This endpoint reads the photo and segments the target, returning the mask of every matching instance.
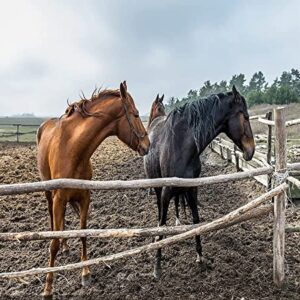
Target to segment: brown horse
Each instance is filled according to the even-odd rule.
[[[166,116],[164,104],[163,103],[164,96],[163,94],[161,98],[159,95],[159,93],[156,98],[152,104],[149,119],[147,129],[148,132],[150,129],[151,124],[157,117]]]
[[[63,116],[59,119],[51,119],[42,124],[37,132],[38,154],[38,167],[42,180],[47,180],[59,178],[73,178],[90,180],[92,176],[92,170],[90,158],[99,145],[109,136],[115,135],[132,149],[143,155],[147,154],[150,143],[145,129],[140,119],[132,97],[127,91],[126,81],[120,84],[120,90],[105,90],[94,92],[90,100],[83,99],[70,105]],[[50,224],[51,230],[63,230],[66,206],[68,202],[74,207],[80,217],[80,229],[85,229],[87,225],[87,219],[90,200],[90,190],[61,189],[46,193],[50,217]],[[50,255],[49,266],[53,268],[56,255],[60,247],[59,239],[52,239],[50,246]],[[53,293],[53,273],[48,273],[43,294],[45,298],[51,298]],[[84,267],[82,273],[82,286],[88,285],[90,278],[90,271],[88,267]],[[87,261],[86,238],[81,238],[82,244],[81,261]]]

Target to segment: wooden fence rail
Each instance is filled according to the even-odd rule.
[[[266,119],[261,116],[258,116],[256,119],[256,116],[255,116],[249,118],[253,120],[257,119],[258,121],[259,122],[264,124],[267,125],[271,126],[275,126],[275,122],[271,120]],[[289,126],[299,125],[300,123],[300,119],[293,119],[295,120],[290,120],[285,122],[285,127],[291,127]]]
[[[37,275],[52,272],[57,272],[65,270],[71,270],[81,268],[85,266],[88,266],[100,264],[104,262],[109,262],[126,257],[130,257],[134,255],[151,251],[168,246],[192,237],[196,235],[202,234],[228,227],[236,223],[241,216],[257,207],[272,198],[276,195],[287,190],[289,185],[285,184],[281,184],[272,190],[266,193],[222,217],[204,225],[198,225],[194,228],[186,232],[149,244],[115,254],[85,261],[62,266],[43,268],[36,268],[25,271],[0,273],[0,278],[14,278]],[[248,218],[252,218],[251,213]]]
[[[132,189],[157,187],[168,186],[187,187],[200,186],[236,180],[241,180],[251,178],[263,174],[270,174],[273,172],[273,168],[269,166],[260,168],[246,172],[198,178],[189,179],[173,177],[168,178],[146,179],[141,179],[125,181],[120,180],[104,181],[94,181],[74,179],[56,179],[45,181],[31,183],[13,184],[8,184],[0,185],[0,195],[9,195],[52,190],[63,189],[79,189],[102,190],[109,190]],[[300,163],[299,168],[300,170]]]
[[[59,231],[31,232],[5,233],[0,233],[0,241],[16,241],[20,242],[22,241],[45,240],[57,238],[65,238],[65,239],[86,237],[93,238],[119,238],[142,237],[151,237],[161,235],[174,235],[182,233],[195,228],[200,225],[183,225],[181,226],[155,227],[151,228],[138,228],[100,229],[71,230]],[[257,218],[267,214],[273,211],[273,204],[268,204],[260,207],[255,208],[250,212],[246,213],[242,215],[238,218],[236,220],[237,223],[248,220],[251,218]]]

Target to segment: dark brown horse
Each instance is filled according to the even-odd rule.
[[[126,144],[141,155],[147,154],[149,147],[149,140],[145,129],[140,119],[132,97],[127,91],[126,81],[120,84],[120,90],[104,90],[93,93],[91,100],[84,99],[69,106],[65,114],[59,119],[51,119],[42,124],[38,131],[37,137],[38,149],[38,166],[42,180],[47,180],[59,178],[73,178],[90,180],[92,176],[92,170],[90,158],[99,145],[109,136],[115,135]],[[61,189],[46,193],[50,217],[50,224],[51,230],[63,230],[66,206],[68,201],[80,215],[80,229],[85,229],[87,225],[87,219],[90,200],[90,190]],[[50,255],[49,266],[53,268],[56,255],[60,247],[59,239],[52,239],[50,247]],[[53,293],[53,273],[48,273],[44,290],[44,297],[51,298]],[[84,267],[82,273],[82,285],[87,285],[90,280],[90,271],[88,267]],[[86,238],[81,238],[82,244],[81,261],[87,260]]]
[[[145,170],[148,178],[170,177],[191,178],[199,177],[201,169],[199,157],[210,142],[219,134],[223,132],[241,149],[246,160],[251,160],[255,150],[255,145],[251,128],[245,98],[233,87],[232,92],[216,94],[203,99],[199,99],[185,104],[169,113],[168,117],[157,121],[149,136],[151,144],[148,155],[144,156]],[[194,224],[199,223],[199,217],[197,205],[197,187],[186,188],[168,187],[154,188],[157,196],[158,214],[158,219],[160,227],[166,225],[169,204],[171,199],[180,195],[184,195],[187,203],[191,210]],[[161,275],[161,248],[156,253],[156,260],[154,272],[155,277],[159,278]],[[201,263],[205,262],[202,253],[202,248],[200,236],[195,236],[196,241],[197,261]]]
[[[147,130],[149,134],[150,127],[152,122],[157,118],[166,116],[164,104],[163,103],[164,96],[163,94],[160,98],[159,93],[156,98],[152,104],[149,119],[147,129]]]
[[[155,131],[155,124],[160,123],[161,121],[166,119],[166,114],[164,104],[163,105],[164,93],[160,98],[159,93],[156,98],[153,102],[151,108],[148,124],[147,129],[148,134],[151,136],[151,132]],[[178,196],[178,194],[175,198],[175,205],[176,221],[175,225],[180,225],[179,216],[179,203],[181,199],[181,205],[185,211],[186,202],[185,201],[184,196]],[[155,194],[154,189],[150,188],[149,193],[151,195]]]

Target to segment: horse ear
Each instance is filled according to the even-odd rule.
[[[127,86],[125,81],[125,85],[124,86],[124,82],[120,84],[120,92],[121,98],[125,100],[127,97]]]
[[[234,97],[234,101],[239,102],[241,98],[239,92],[235,86],[236,85],[233,85],[232,90]]]
[[[123,82],[123,84],[127,92],[127,84],[125,79]]]
[[[164,95],[164,93],[160,99],[160,102],[163,103]]]
[[[237,97],[239,94],[238,90],[236,89],[235,85],[233,85],[232,90],[234,96]]]
[[[159,94],[157,94],[157,96],[155,100],[155,103],[159,102]]]

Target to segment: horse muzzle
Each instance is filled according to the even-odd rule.
[[[144,156],[148,154],[149,150],[149,146],[145,147],[147,146],[139,145],[137,151],[138,152],[140,156]]]
[[[255,148],[254,147],[252,148],[244,149],[243,152],[243,157],[246,161],[250,161],[252,159],[255,152]]]

